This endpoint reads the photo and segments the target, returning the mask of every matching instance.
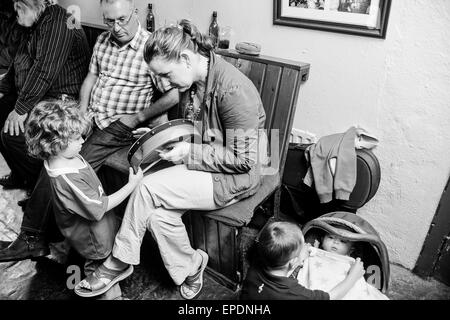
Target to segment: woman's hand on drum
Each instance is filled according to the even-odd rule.
[[[128,183],[134,186],[138,185],[139,183],[143,178],[143,172],[141,168],[140,167],[136,173],[135,174],[133,168],[130,167],[129,170],[129,178]]]
[[[142,128],[138,128],[132,131],[132,133],[134,137],[134,138],[138,139],[145,134],[151,130],[150,128],[146,127],[140,127]]]
[[[182,141],[183,142],[176,142],[172,144],[163,151],[159,153],[160,157],[164,160],[172,162],[176,164],[181,164],[185,162],[186,162],[190,152],[190,143]]]

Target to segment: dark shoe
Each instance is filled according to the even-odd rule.
[[[28,234],[24,232],[21,232],[16,240],[12,242],[9,246],[2,250],[0,250],[0,262],[19,261],[27,259],[36,258],[46,256],[50,254],[50,250],[47,243],[40,236]]]
[[[25,208],[29,200],[28,196],[27,198],[25,198],[21,200],[20,200],[17,202],[18,206],[23,207],[21,208]]]
[[[2,185],[5,190],[19,189],[23,189],[27,188],[26,184],[24,183],[22,183],[13,178],[11,174],[9,174],[0,178],[0,185]]]
[[[0,241],[0,250],[2,250],[7,247],[13,242],[9,241]]]
[[[32,192],[33,191],[28,190],[24,199],[20,200],[17,202],[18,206],[23,207],[21,208],[25,208],[31,196]]]

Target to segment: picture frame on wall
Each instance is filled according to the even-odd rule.
[[[273,24],[326,31],[385,39],[390,11],[391,0],[274,0],[274,7]]]

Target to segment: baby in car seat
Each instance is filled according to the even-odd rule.
[[[251,266],[243,285],[241,296],[241,300],[318,300],[339,299],[343,297],[348,291],[364,273],[362,262],[356,260],[342,279],[333,286],[326,290],[314,290],[306,288],[297,281],[295,277],[291,277],[292,272],[303,265],[303,261],[309,254],[310,245],[306,244],[301,230],[299,226],[293,223],[284,221],[276,221],[268,224],[263,228],[256,242],[256,249],[258,261]]]
[[[313,248],[311,248],[309,257],[305,259],[304,266],[299,272],[297,276],[299,283],[307,288],[314,290],[322,290],[326,291],[342,280],[348,272],[358,255],[357,244],[343,237],[329,233],[325,233],[320,244],[316,239]],[[341,300],[388,300],[388,298],[376,288],[370,284],[362,276],[353,286]]]

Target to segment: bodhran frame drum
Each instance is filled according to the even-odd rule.
[[[162,160],[159,155],[160,151],[164,151],[173,143],[183,141],[189,142],[194,141],[195,135],[201,142],[201,135],[200,133],[191,120],[183,119],[176,119],[157,126],[139,138],[131,147],[128,152],[128,160],[135,173],[139,167],[145,172],[154,166]]]

